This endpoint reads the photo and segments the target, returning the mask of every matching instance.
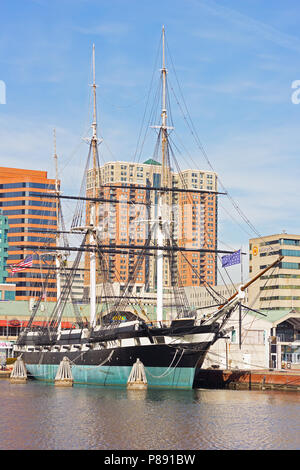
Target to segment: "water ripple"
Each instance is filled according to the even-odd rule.
[[[0,432],[1,449],[15,450],[20,449],[59,450],[63,449],[132,450],[175,450],[185,449],[194,450],[209,449],[226,450],[300,449],[299,425],[300,405],[299,392],[254,391],[204,390],[180,391],[149,390],[138,392],[121,389],[109,389],[93,387],[76,387],[64,389],[36,382],[30,382],[25,385],[14,385],[3,379],[0,383],[0,396],[3,404],[1,413]]]

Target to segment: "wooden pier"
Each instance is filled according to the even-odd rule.
[[[7,368],[5,369],[0,370],[0,378],[9,378],[11,373],[12,369]]]
[[[230,389],[265,390],[287,390],[300,391],[300,371],[290,370],[230,370],[208,369],[198,369],[195,375],[194,388],[225,389]]]

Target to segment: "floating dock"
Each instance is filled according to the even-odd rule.
[[[230,370],[208,369],[198,369],[196,372],[194,384],[194,388],[225,389],[229,389],[266,390],[287,390],[300,391],[300,370],[261,370]]]

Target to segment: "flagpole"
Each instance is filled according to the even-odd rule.
[[[239,348],[241,351],[242,341],[242,306],[240,301],[239,306]],[[242,255],[240,256],[241,274],[241,285],[243,285],[243,270]],[[241,254],[242,252],[242,244],[241,246]]]
[[[242,258],[242,254],[243,250],[242,249],[242,245],[241,247],[241,253],[240,257],[241,271],[241,284],[243,284],[243,267]]]
[[[244,291],[254,282],[266,272],[269,270],[283,259],[284,257],[282,254],[279,258],[265,268],[258,274],[253,278],[245,284],[240,287],[240,291]],[[226,304],[232,300],[233,298],[237,296],[239,292],[237,291],[228,299],[227,299],[225,303],[219,306],[219,310],[220,309]]]

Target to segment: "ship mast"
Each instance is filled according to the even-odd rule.
[[[96,263],[97,241],[97,208],[98,204],[97,200],[97,183],[99,167],[98,156],[98,145],[101,140],[97,136],[97,117],[96,94],[96,90],[97,86],[95,80],[95,46],[93,43],[92,56],[92,84],[91,84],[93,100],[93,118],[91,126],[92,130],[92,136],[88,138],[84,138],[89,144],[89,158],[92,154],[93,161],[91,171],[92,183],[90,187],[91,191],[90,197],[77,199],[85,199],[90,201],[87,210],[87,217],[86,222],[83,226],[78,222],[79,218],[71,228],[71,232],[79,233],[80,231],[85,233],[89,240],[90,264],[90,325],[93,329],[96,323]]]
[[[96,320],[96,231],[96,203],[94,200],[90,205],[90,231],[91,237],[90,244],[95,246],[94,250],[91,250],[90,255],[90,326],[94,328]],[[97,162],[97,147],[98,143],[97,132],[97,124],[96,101],[96,88],[97,86],[95,82],[95,46],[93,43],[93,52],[92,56],[93,68],[93,81],[92,85],[93,93],[93,112],[92,133],[91,143],[92,147],[93,159],[92,179],[93,185],[93,197],[96,198],[97,192],[97,171],[98,167]]]
[[[61,278],[62,258],[62,254],[56,250],[55,258],[56,268],[57,293],[57,301],[59,301],[61,294]],[[56,148],[56,131],[54,128],[53,131],[54,155],[53,155],[55,166],[55,193],[58,198],[60,195],[60,188],[58,176],[58,158]],[[56,206],[57,233],[56,234],[56,247],[60,246],[60,227],[59,223],[60,219],[60,212],[61,208],[59,199],[57,199]],[[61,328],[61,320],[58,325],[58,332]],[[61,314],[59,317],[61,318]]]
[[[56,131],[57,130],[53,129],[54,151],[54,157],[53,155],[55,166],[55,192],[56,196],[60,196],[60,191],[58,179],[58,158],[56,150]],[[57,293],[57,299],[59,299],[61,294],[61,255],[58,253],[56,253],[56,263]],[[60,246],[60,235],[59,230],[60,232],[59,221],[59,206],[60,202],[58,198],[56,205],[56,211],[57,225],[58,227],[56,237],[56,246]]]
[[[162,83],[162,98],[161,127],[160,125],[161,133],[162,157],[162,171],[161,175],[162,181],[161,188],[167,188],[167,128],[166,91],[166,80],[167,70],[165,66],[165,29],[163,25],[162,34],[162,67],[161,71]],[[163,320],[163,282],[164,260],[163,249],[157,251],[157,321],[159,325]],[[157,245],[163,247],[165,238],[163,230],[165,223],[164,210],[166,206],[166,202],[165,198],[166,194],[163,189],[158,195],[158,215],[157,238]]]
[[[167,128],[166,124],[167,120],[166,99],[166,80],[167,70],[165,66],[165,30],[163,25],[162,36],[162,67],[161,71],[162,75],[162,111],[161,115],[162,119],[161,131],[162,135],[162,187],[165,188],[167,187],[167,167],[166,163],[167,159]]]

